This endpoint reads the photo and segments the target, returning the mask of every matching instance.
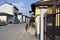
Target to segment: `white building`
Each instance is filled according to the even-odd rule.
[[[2,17],[2,15],[0,15],[0,19],[2,21],[2,18],[3,20],[7,20],[7,23],[17,23],[17,16],[19,15],[17,14],[18,13],[18,8],[15,6],[9,3],[4,3],[0,5],[0,13],[4,14],[3,13],[10,14],[6,16],[6,19],[5,19],[5,16]],[[2,13],[2,12],[4,12]],[[11,16],[12,15],[12,16]],[[8,17],[7,16],[8,16]],[[5,22],[6,22],[6,21]]]
[[[28,23],[30,19],[31,18],[25,15],[23,15],[23,23]]]
[[[14,16],[3,12],[0,12],[0,23],[2,23],[7,24],[9,17],[10,16]]]
[[[18,15],[18,19],[19,23],[22,23],[23,21],[23,16],[21,12],[19,12]]]
[[[26,18],[25,22],[28,23],[29,23],[30,19],[30,17],[26,16]]]
[[[27,22],[26,21],[26,17],[27,16],[23,15],[23,23]]]

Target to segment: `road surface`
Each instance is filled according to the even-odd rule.
[[[7,26],[0,29],[0,40],[38,40],[34,37],[36,36],[33,36],[29,33],[24,30],[26,29],[24,29],[26,24],[12,24],[14,25]]]

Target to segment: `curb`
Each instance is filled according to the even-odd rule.
[[[1,26],[0,29],[12,26],[15,24],[7,24],[9,25]]]

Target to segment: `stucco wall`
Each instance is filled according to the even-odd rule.
[[[13,23],[17,23],[18,22],[17,18],[18,20],[18,10],[14,8],[13,9]]]
[[[7,16],[0,16],[0,20],[6,23],[7,23]]]
[[[52,14],[52,7],[47,7],[47,14]]]
[[[3,12],[13,15],[14,10],[13,12],[13,6],[6,4],[4,4],[0,6],[0,12]]]
[[[13,16],[14,17],[10,17],[9,16],[8,21],[9,22],[11,19],[13,23],[17,23],[17,18],[18,14],[17,16],[18,10],[14,8],[14,6],[6,3],[0,6],[0,12],[4,12],[9,14]],[[16,16],[15,14],[16,12]],[[10,18],[10,20],[9,19]]]
[[[22,21],[22,15],[18,15],[18,19],[21,23]]]
[[[39,15],[40,13],[40,8],[36,6],[35,11],[35,15]]]
[[[25,22],[25,16],[23,16],[23,22]]]

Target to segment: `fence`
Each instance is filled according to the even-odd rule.
[[[44,40],[60,40],[60,32],[59,32],[60,31],[60,13],[56,13],[56,14],[46,14],[46,16],[44,17],[44,24],[45,26],[44,26]],[[56,22],[58,22],[59,19],[59,26],[56,25],[57,23]],[[57,20],[56,20],[56,17],[57,17]],[[59,16],[59,18],[58,17]],[[59,14],[59,15],[58,14]],[[57,15],[57,16],[56,16]]]

